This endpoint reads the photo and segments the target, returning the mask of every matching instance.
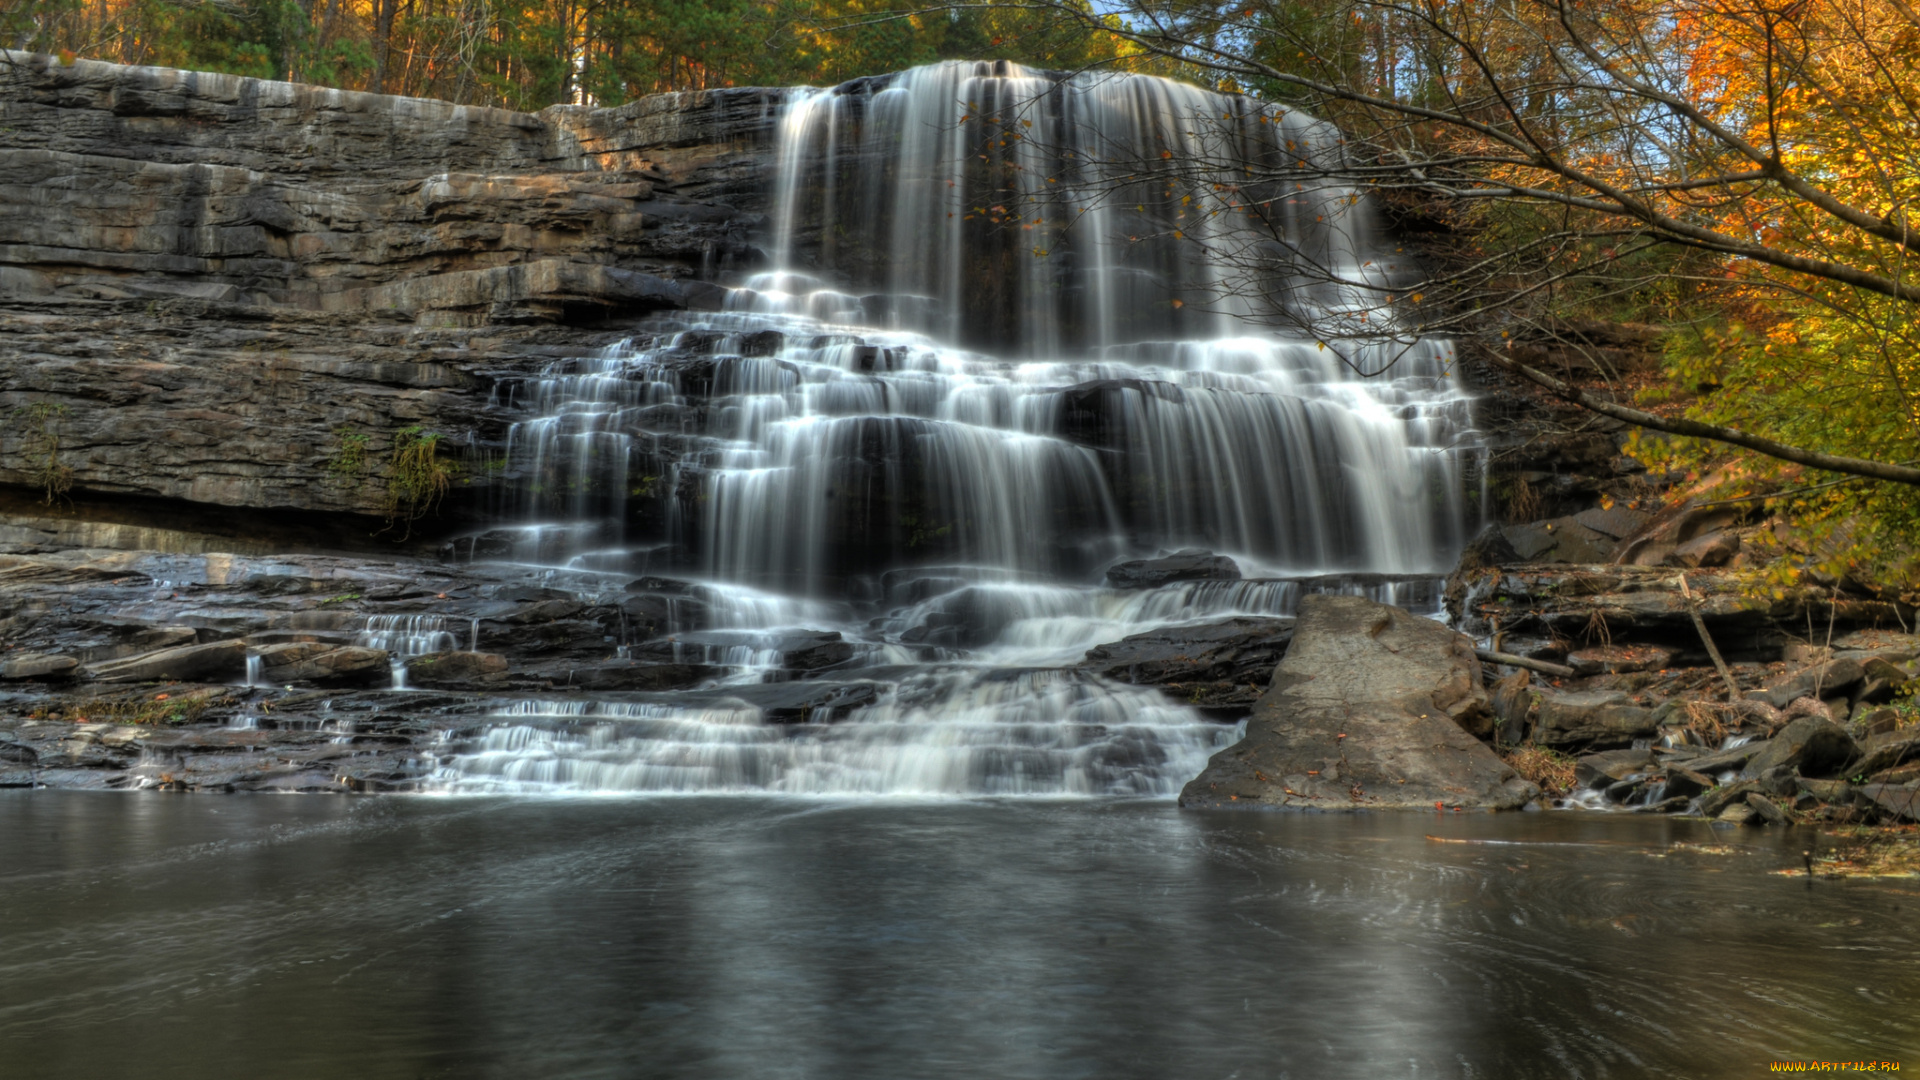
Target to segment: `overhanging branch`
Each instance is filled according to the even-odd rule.
[[[1589,410],[1633,425],[1675,435],[1704,439],[1745,448],[1767,456],[1831,472],[1920,486],[1920,468],[1809,450],[1731,428],[1683,418],[1668,418],[1602,399],[1506,355],[1499,349],[1487,350],[1494,363],[1533,382],[1560,397]]]

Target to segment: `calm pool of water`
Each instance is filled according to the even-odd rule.
[[[1565,813],[1447,818],[1184,814],[1161,802],[839,803],[788,800],[229,797],[0,791],[0,1074],[9,1077],[1046,1077],[1693,1077],[1762,1075],[1772,1058],[1896,1059],[1920,1069],[1920,882],[1809,883],[1769,873],[1793,865],[1809,834],[1715,830],[1697,823]]]

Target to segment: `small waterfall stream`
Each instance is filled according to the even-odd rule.
[[[643,574],[668,595],[667,651],[622,637],[620,654],[721,665],[730,673],[683,695],[519,704],[449,757],[442,779],[455,788],[899,794],[1171,794],[1237,733],[1153,689],[1112,683],[1073,668],[1088,648],[1149,629],[1234,615],[1287,615],[1307,589],[1339,589],[1427,609],[1478,512],[1470,482],[1480,454],[1448,343],[1378,338],[1329,348],[1313,328],[1371,318],[1396,275],[1357,192],[1275,181],[1288,164],[1339,151],[1328,126],[1275,106],[1145,76],[1055,76],[1003,64],[949,63],[792,96],[779,129],[772,269],[737,283],[722,310],[661,320],[652,331],[499,391],[498,405],[517,413],[505,450],[513,544],[498,556],[601,577],[612,591]],[[1232,556],[1247,577],[1124,592],[1100,582],[1111,563],[1189,547]],[[844,703],[786,715],[749,690],[792,678],[839,685]],[[830,644],[834,661],[795,673],[784,650],[806,634]],[[368,627],[401,656],[445,626]]]

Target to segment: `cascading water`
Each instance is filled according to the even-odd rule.
[[[679,698],[564,708],[530,702],[447,763],[454,786],[877,793],[1171,793],[1235,734],[1151,689],[1110,683],[1070,668],[1089,647],[1156,627],[1225,616],[1290,614],[1302,590],[1331,588],[1428,603],[1476,515],[1467,483],[1478,453],[1446,343],[1379,337],[1329,348],[1314,329],[1374,320],[1397,275],[1355,191],[1285,181],[1288,169],[1338,152],[1326,125],[1263,103],[1143,76],[1056,76],[1005,65],[949,63],[791,97],[779,130],[773,269],[739,283],[721,311],[680,320],[502,391],[501,405],[525,411],[505,449],[520,527],[509,557],[620,581],[649,574],[666,590],[668,646],[622,640],[623,653],[734,666],[734,674]],[[1123,592],[1094,584],[1111,562],[1188,546],[1233,555],[1250,579]],[[738,688],[794,677],[791,640],[836,630],[834,661],[811,675],[846,687],[848,704],[789,716]]]
[[[453,650],[458,647],[454,634],[449,629],[445,618],[437,615],[377,615],[368,617],[366,627],[355,636],[354,644],[361,647],[383,650],[391,657],[391,685],[397,689],[406,689],[406,661],[412,657]],[[477,625],[472,635],[477,643]]]

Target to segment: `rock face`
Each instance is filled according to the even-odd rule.
[[[1293,635],[1294,623],[1291,619],[1241,616],[1197,625],[1164,628],[1089,649],[1083,668],[1105,678],[1133,684],[1158,686],[1175,698],[1204,708],[1234,710],[1252,706],[1266,688]]]
[[[1617,692],[1596,691],[1583,693],[1541,695],[1534,731],[1534,739],[1543,745],[1560,748],[1579,745],[1600,748],[1625,746],[1635,738],[1652,735],[1656,728],[1653,711],[1633,705],[1628,695]]]
[[[411,658],[405,666],[408,685],[432,688],[459,689],[479,689],[506,684],[510,665],[506,657],[494,654],[458,651],[449,651]]]
[[[389,655],[381,650],[316,642],[273,645],[260,650],[261,678],[270,685],[309,682],[319,685],[345,685],[366,686],[385,685],[391,677]]]
[[[161,680],[195,680],[214,681],[231,680],[244,673],[246,649],[244,640],[236,638],[163,650],[91,667],[90,673],[96,681],[114,683],[128,683]]]
[[[72,513],[12,513],[8,539],[97,544],[108,527],[175,528],[198,512],[215,535],[240,532],[211,507],[378,515],[385,490],[350,467],[361,452],[371,475],[407,426],[453,436],[467,449],[500,438],[505,424],[489,402],[497,385],[617,339],[620,319],[714,302],[709,277],[758,257],[751,236],[763,214],[775,91],[727,90],[651,97],[616,109],[557,107],[530,114],[209,74],[7,53],[0,77],[0,330],[11,361],[0,372],[0,412],[33,408],[59,440],[54,465],[71,471]],[[16,423],[0,456],[0,484],[33,486],[41,470]],[[339,549],[364,523],[285,521],[307,550]],[[149,537],[113,535],[112,546],[182,549]],[[455,496],[480,499],[487,475],[464,475]]]
[[[1113,587],[1123,589],[1156,588],[1173,582],[1195,580],[1237,580],[1242,576],[1238,565],[1230,558],[1199,550],[1184,550],[1168,556],[1124,562],[1112,566],[1106,572],[1106,579]]]
[[[1510,810],[1531,801],[1539,792],[1461,726],[1481,724],[1489,707],[1470,639],[1396,608],[1353,597],[1317,595],[1304,598],[1292,643],[1248,723],[1246,739],[1215,756],[1204,773],[1181,792],[1183,807],[1324,810],[1469,808]]]

